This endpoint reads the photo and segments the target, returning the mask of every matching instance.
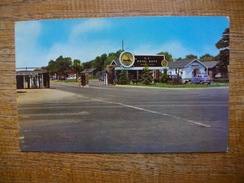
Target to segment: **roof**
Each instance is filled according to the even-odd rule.
[[[172,69],[179,68],[184,68],[185,67],[192,62],[196,60],[196,59],[192,60],[177,60],[173,62],[168,62],[168,67]]]
[[[47,71],[28,71],[25,70],[21,71],[16,71],[16,74],[19,75],[28,75],[28,76],[32,75],[36,75],[40,74],[47,73]]]
[[[92,68],[90,69],[86,69],[81,72],[82,73],[91,73],[95,71],[96,70],[98,69],[96,68]]]
[[[121,65],[119,61],[117,60],[113,60],[110,65],[114,65],[119,66]]]
[[[207,62],[203,62],[203,63],[207,68],[211,68],[215,67],[218,63],[218,61],[211,61]]]

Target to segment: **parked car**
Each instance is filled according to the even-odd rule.
[[[210,84],[212,81],[213,80],[209,77],[207,76],[209,75],[203,74],[197,74],[196,76],[192,77],[190,81],[191,83],[195,83],[199,84],[202,83],[200,84],[206,83]]]

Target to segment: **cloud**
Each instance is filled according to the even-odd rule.
[[[195,50],[193,50],[184,46],[181,42],[176,40],[172,40],[172,41],[167,42],[163,44],[157,44],[159,45],[153,44],[150,45],[148,44],[137,45],[137,48],[132,51],[136,54],[156,54],[163,51],[164,52],[169,52],[173,57],[174,58],[179,58],[179,57],[183,58],[187,55],[189,54],[193,54],[198,56],[202,54],[200,54]]]
[[[71,33],[69,37],[70,42],[76,41],[79,36],[90,33],[91,32],[97,31],[104,30],[110,27],[110,23],[104,19],[100,19],[92,18],[93,19],[88,19],[78,24],[73,27]]]
[[[82,22],[72,27],[71,33],[70,33],[68,41],[64,43],[56,43],[52,45],[47,54],[47,58],[54,60],[61,55],[65,57],[70,57],[73,59],[79,59],[84,62],[84,61],[88,61],[94,59],[95,57],[104,53],[108,53],[109,50],[114,51],[114,45],[110,42],[107,40],[99,40],[89,39],[88,35],[95,32],[108,29],[111,27],[109,22],[104,19],[96,19],[92,18],[94,19],[89,19]],[[106,47],[103,46],[106,45]]]
[[[92,41],[87,44],[83,42],[78,43],[74,43],[62,44],[58,43],[52,46],[47,55],[47,57],[53,60],[54,60],[60,56],[61,55],[65,57],[70,57],[73,59],[80,59],[82,63],[83,62],[89,61],[95,59],[95,57],[100,55],[104,53],[108,53],[113,52],[116,47],[116,45],[109,42],[110,41],[102,40],[98,40],[96,41]]]
[[[16,68],[21,67],[34,66],[36,63],[35,62],[40,55],[41,50],[37,48],[37,44],[39,36],[42,30],[42,28],[41,24],[37,21],[29,21],[27,22],[16,22],[15,27],[15,38],[16,58]],[[32,64],[34,65],[30,65],[30,63]]]

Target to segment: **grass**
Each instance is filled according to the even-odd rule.
[[[158,83],[149,85],[141,84],[142,83],[134,84],[129,84],[126,86],[138,86],[151,87],[168,88],[203,88],[216,87],[227,86],[230,84],[228,83],[220,83],[222,82],[217,83],[213,82],[215,83],[207,84],[181,84],[177,85],[162,83]],[[59,82],[72,83],[78,83],[81,81],[77,81],[74,79],[72,80],[55,80]]]
[[[56,80],[54,81],[61,82],[69,83],[72,82],[81,82],[77,80],[77,81],[74,79],[70,79],[68,80]]]
[[[205,84],[183,84],[175,85],[163,83],[157,83],[155,84],[150,85],[138,84],[129,84],[129,86],[140,86],[153,87],[168,88],[206,88],[213,87],[228,86],[228,84],[219,83]]]

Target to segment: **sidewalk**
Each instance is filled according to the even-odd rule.
[[[61,100],[63,100],[68,97],[74,97],[78,95],[71,93],[54,89],[29,89],[25,90],[21,89],[23,90],[17,90],[17,103],[20,104],[26,104],[37,103],[54,102],[58,102]]]

